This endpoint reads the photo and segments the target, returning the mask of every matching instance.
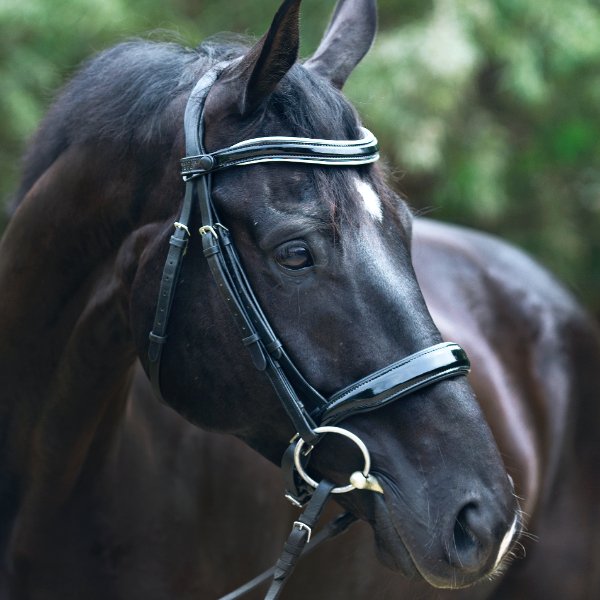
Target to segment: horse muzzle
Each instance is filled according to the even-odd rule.
[[[380,559],[389,568],[414,576],[415,571],[428,583],[437,588],[457,589],[471,586],[487,579],[500,569],[514,547],[522,530],[520,510],[508,513],[495,504],[490,497],[486,503],[481,497],[477,502],[471,498],[462,498],[455,501],[455,509],[444,506],[445,517],[426,519],[418,516],[407,508],[406,497],[400,495],[396,485],[385,475],[377,474],[385,495],[373,497],[373,518],[369,520],[374,530]]]

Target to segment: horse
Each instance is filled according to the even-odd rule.
[[[0,246],[1,518],[3,599],[129,599],[219,598],[273,562],[297,510],[282,499],[278,463],[298,439],[311,445],[309,477],[343,487],[354,471],[378,483],[336,495],[336,503],[361,521],[355,528],[302,559],[284,597],[349,598],[593,598],[600,588],[600,486],[598,481],[600,408],[594,397],[600,381],[600,335],[596,324],[561,285],[523,253],[488,235],[416,217],[387,183],[374,146],[340,89],[374,41],[377,11],[373,0],[340,0],[315,55],[298,62],[300,0],[283,0],[266,34],[255,45],[209,40],[193,51],[173,44],[139,41],[121,43],[90,60],[58,96],[28,148],[13,213]],[[449,351],[463,362],[446,377],[432,377],[385,401],[358,399],[352,393],[405,368],[407,357],[420,366],[429,354]],[[241,339],[236,310],[228,310],[208,260],[226,246],[241,260],[233,265],[249,305],[263,329]],[[214,159],[249,149],[254,161],[263,139],[275,144],[281,156],[212,171]],[[317,417],[337,411],[342,427],[368,449],[371,468],[346,437],[318,434]],[[155,328],[171,253],[178,254],[163,333]],[[209,193],[220,220],[207,226],[201,195]],[[293,390],[297,388],[326,404],[308,413]],[[353,164],[338,164],[348,147],[367,153]],[[188,157],[190,126],[204,154]],[[325,147],[334,163],[306,158]],[[459,343],[473,362],[468,379],[459,347]],[[181,164],[199,169],[181,182]],[[289,160],[292,145],[301,146],[301,161]],[[210,76],[198,105],[198,82]],[[189,222],[181,221],[182,206],[189,206]],[[282,344],[264,341],[271,330]]]

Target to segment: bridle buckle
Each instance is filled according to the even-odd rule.
[[[202,235],[212,234],[217,241],[218,239],[218,235],[216,231],[213,227],[209,225],[206,225],[199,228],[199,233]]]
[[[293,506],[297,508],[301,508],[303,507],[305,503],[300,502],[297,498],[290,493],[286,493],[284,496],[292,505]]]
[[[186,232],[188,237],[192,237],[191,236],[189,229],[185,224],[178,222],[174,222],[173,224],[176,229],[178,229],[182,230]]]
[[[306,543],[309,543],[311,538],[312,532],[312,528],[310,527],[305,523],[301,521],[294,521],[293,526],[294,527],[300,530],[304,530],[308,533]]]

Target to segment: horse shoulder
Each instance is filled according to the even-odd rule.
[[[554,538],[556,552],[568,551],[576,557],[572,586],[565,592],[577,598],[580,585],[598,586],[600,574],[586,567],[593,556],[600,557],[600,538],[597,529],[600,488],[594,484],[600,459],[595,438],[600,422],[600,409],[594,400],[600,381],[600,333],[597,325],[576,300],[552,275],[523,252],[493,236],[424,219],[416,219],[414,228],[413,264],[429,309],[443,336],[464,345],[472,361],[472,382],[480,404],[497,440],[508,470],[515,480],[517,492],[523,499],[524,512],[529,514],[529,527],[539,537]],[[579,536],[570,519],[575,513],[586,523],[587,536]]]

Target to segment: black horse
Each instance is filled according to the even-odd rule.
[[[183,196],[179,160],[185,153],[183,113],[195,83],[218,64],[224,64],[205,98],[203,143],[209,153],[249,139],[271,136],[352,141],[364,136],[357,115],[339,91],[372,42],[375,31],[374,1],[340,0],[319,49],[305,64],[297,63],[299,0],[284,0],[266,35],[255,46],[206,42],[193,52],[173,45],[142,42],[124,43],[96,57],[71,81],[48,114],[29,148],[15,210],[0,246],[0,351],[2,474],[0,479],[4,598],[218,598],[275,559],[293,510],[273,495],[278,486],[274,469],[234,440],[201,430],[232,434],[277,464],[295,431],[268,378],[256,371],[208,268],[198,227],[204,222],[197,206],[192,209],[189,241],[178,281],[160,366],[160,391],[170,409],[155,401],[139,363],[149,372],[148,348],[165,259]],[[600,338],[595,324],[547,274],[519,252],[483,235],[413,218],[407,205],[388,188],[378,165],[258,164],[218,171],[211,175],[212,199],[235,244],[259,302],[292,362],[323,398],[392,363],[448,339],[460,343],[471,356],[473,376],[447,378],[376,410],[347,417],[342,425],[365,441],[383,494],[358,489],[338,497],[339,504],[373,526],[378,565],[363,527],[312,555],[292,580],[288,597],[420,597],[591,598],[600,588],[598,403],[593,400],[600,381]],[[361,463],[353,448],[328,434],[312,453],[311,475],[344,484]],[[527,558],[505,569],[523,523],[539,541],[527,545]]]

